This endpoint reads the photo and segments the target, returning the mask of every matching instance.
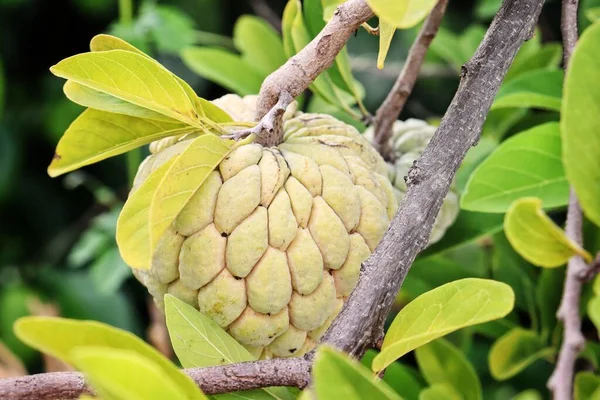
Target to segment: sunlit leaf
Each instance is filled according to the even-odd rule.
[[[419,400],[463,400],[462,396],[451,386],[446,384],[436,384],[424,389],[420,394]]]
[[[464,327],[481,323],[504,317],[511,311],[514,305],[514,295],[511,288],[503,283],[482,279],[470,278],[448,283],[418,297],[400,311],[389,328],[384,340],[381,353],[375,358],[372,367],[374,371],[380,371],[400,357],[410,351],[433,340]]]
[[[292,28],[297,15],[301,10],[301,3],[297,0],[289,0],[286,5],[283,12],[282,21],[282,32],[284,48],[287,58],[291,57],[296,54],[299,49],[296,49],[292,36]]]
[[[585,11],[585,15],[588,20],[592,22],[597,22],[595,21],[600,20],[600,7],[593,7],[586,10]]]
[[[449,342],[443,339],[438,339],[415,349],[415,354],[420,371],[426,380],[430,385],[443,384],[450,386],[465,400],[478,400],[482,399],[482,391],[480,381],[472,365],[458,349]]]
[[[588,302],[587,307],[588,316],[593,323],[596,329],[600,338],[600,296],[596,295]]]
[[[541,69],[522,74],[501,87],[495,99],[491,109],[520,107],[527,108],[534,108],[555,111],[560,111],[561,103],[563,80],[563,71],[559,69],[550,70],[546,69]]]
[[[533,197],[527,197],[515,201],[511,206],[505,216],[504,226],[506,235],[513,248],[524,258],[535,265],[543,267],[558,267],[567,262],[570,257],[579,254],[589,262],[591,261],[591,255],[567,237],[564,231],[559,227],[543,212],[541,199]]]
[[[461,197],[461,208],[472,211],[505,213],[514,201],[524,196],[535,196],[542,199],[545,208],[554,208],[568,204],[569,188],[561,161],[561,145],[559,123],[547,123],[535,127],[511,137],[503,143],[477,167],[468,180],[465,191]]]
[[[385,22],[381,21],[379,27],[379,37],[380,35],[379,44],[379,49],[377,61],[377,67],[383,70],[386,57],[390,47],[396,28],[392,25]]]
[[[489,354],[489,366],[492,376],[497,380],[506,380],[516,375],[537,360],[549,357],[555,353],[554,349],[548,347],[540,337],[535,332],[519,328],[515,328],[497,340],[493,345]]]
[[[128,151],[161,138],[189,133],[197,129],[177,122],[168,122],[145,119],[121,114],[108,113],[103,111],[88,109],[81,114],[71,125],[60,140],[57,146],[56,152],[48,169],[48,174],[54,177],[76,169]]]
[[[190,125],[201,126],[195,107],[185,90],[173,74],[157,63],[145,56],[131,51],[123,50],[112,50],[101,52],[82,53],[63,60],[50,69],[56,75],[129,102],[135,105],[152,110]]]
[[[177,399],[185,399],[189,398],[184,388],[178,386],[178,382],[173,380],[171,376],[165,374],[163,369],[151,359],[133,351],[92,346],[77,348],[72,351],[71,359],[76,367],[83,372],[96,393],[105,399],[150,400]],[[197,386],[195,399],[207,399]]]
[[[150,227],[151,248],[152,250],[162,235],[183,208],[197,191],[208,176],[231,150],[235,142],[222,139],[216,135],[206,134],[193,140],[189,145],[175,160],[163,177],[154,194],[150,208]]]
[[[94,346],[117,350],[128,350],[136,353],[150,360],[161,369],[161,373],[171,378],[186,394],[189,399],[204,399],[194,382],[180,371],[177,367],[154,348],[131,333],[94,321],[80,321],[60,318],[40,317],[24,317],[15,323],[15,332],[19,338],[30,346],[70,364],[73,364],[73,350],[83,347]]]
[[[574,391],[573,396],[574,400],[600,400],[600,377],[596,375],[590,371],[585,371],[576,373],[573,386]]]
[[[90,50],[93,52],[100,52],[114,50],[124,50],[136,53],[144,56],[148,58],[151,58],[134,46],[119,38],[111,35],[104,34],[100,34],[93,37],[90,43]]]
[[[321,346],[317,352],[312,370],[315,389],[318,399],[336,399],[355,400],[366,399],[381,400],[402,399],[385,383],[380,381],[376,381],[368,369],[364,367],[344,354],[327,346]]]
[[[166,321],[174,351],[184,368],[207,367],[255,360],[254,356],[220,327],[211,319],[192,307],[173,296],[168,294],[164,297]],[[245,393],[252,399],[272,398],[279,399],[288,399],[292,396],[286,388],[264,388],[266,389],[249,392],[243,392],[231,394],[231,398],[241,398]],[[219,400],[227,399],[229,395],[219,395]]]
[[[424,19],[435,5],[437,0],[367,0],[367,2],[377,16],[382,20],[398,28],[406,29],[414,26]]]
[[[190,47],[183,50],[181,54],[182,59],[187,66],[193,71],[202,76],[242,96],[258,93],[266,74],[257,70],[254,66],[240,56],[218,48],[198,47]]]
[[[573,186],[577,194],[585,215],[598,226],[600,226],[600,138],[598,134],[598,127],[600,123],[600,77],[596,72],[600,70],[600,21],[584,31],[570,60],[566,78],[563,105],[561,112],[561,131],[563,143],[563,161],[569,181]]]
[[[263,19],[249,15],[242,15],[236,22],[234,29],[233,37],[235,45],[242,54],[243,58],[256,69],[267,75],[274,71],[286,62],[287,59],[284,52],[282,40],[275,30]]]

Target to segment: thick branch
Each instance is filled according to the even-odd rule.
[[[392,135],[393,124],[398,118],[409,96],[413,89],[429,47],[432,41],[437,33],[445,12],[448,0],[439,0],[425,21],[417,37],[410,50],[405,64],[392,89],[382,104],[377,111],[374,122],[375,126],[374,145],[386,160],[391,158],[391,147],[389,141]]]
[[[472,59],[464,67],[460,86],[436,133],[422,155],[409,171],[407,196],[382,241],[372,256],[363,264],[360,281],[339,316],[325,335],[323,341],[356,356],[362,355],[366,347],[375,343],[380,337],[385,319],[401,285],[416,255],[427,243],[433,223],[455,174],[469,148],[477,143],[484,120],[503,78],[520,46],[532,33],[544,0],[505,0],[483,41]],[[308,384],[310,377],[310,362],[315,353],[311,353],[304,358],[261,361],[185,371],[209,394],[269,386],[287,385],[303,388]],[[0,381],[0,398],[13,400],[70,398],[86,390],[80,373],[55,373]],[[287,63],[287,73],[276,73],[270,84],[263,87],[262,117],[280,100],[276,83],[287,76],[290,70],[300,71]],[[361,11],[361,17],[351,21],[367,19],[370,15],[363,0],[349,0],[333,20],[340,19],[340,15],[358,15],[349,5]],[[313,63],[325,66],[331,63],[342,43],[334,53],[326,46],[324,54],[315,53],[315,45],[309,53]],[[298,94],[300,77],[291,85],[281,83],[282,91],[289,90],[294,96]],[[321,40],[333,42],[331,22],[320,36]],[[340,29],[345,29],[344,24],[334,23]]]
[[[455,174],[470,147],[477,144],[483,123],[504,76],[522,43],[531,36],[543,4],[543,0],[505,0],[473,58],[463,68],[462,78],[457,92],[437,131],[422,155],[413,165],[408,175],[408,192],[388,231],[372,256],[363,263],[360,281],[340,314],[322,340],[355,356],[361,356],[367,346],[373,345],[382,330],[385,319],[390,310],[398,291],[416,256],[427,244],[433,223]]]
[[[279,359],[242,363],[215,367],[187,369],[183,371],[192,378],[206,394],[224,393],[273,386],[292,386],[302,388],[308,385],[310,362],[303,358],[285,358]],[[0,399],[7,400],[39,400],[74,399],[85,393],[91,393],[85,382],[82,374],[77,372],[55,372],[0,380]]]
[[[280,94],[286,92],[297,98],[314,80],[320,73],[331,66],[335,59],[350,37],[362,24],[374,15],[364,0],[350,0],[337,7],[333,17],[319,34],[307,46],[294,56],[289,59],[285,64],[266,78],[261,87],[257,110],[257,120],[262,119],[279,101]]]
[[[580,301],[583,282],[589,278],[587,272],[589,268],[581,256],[572,256],[568,263],[562,298],[556,317],[564,324],[563,339],[555,369],[548,382],[548,387],[553,394],[553,398],[557,400],[567,400],[573,397],[573,381],[577,356],[585,344],[585,340],[581,330]],[[562,4],[561,27],[564,51],[564,65],[566,70],[578,38],[577,16],[578,0],[563,0]],[[583,214],[575,191],[571,187],[565,231],[568,237],[580,246],[583,244],[582,230]]]

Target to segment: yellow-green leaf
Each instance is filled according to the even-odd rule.
[[[588,315],[590,319],[596,328],[597,336],[600,337],[600,297],[597,295],[588,300],[587,309]]]
[[[383,69],[384,65],[396,28],[390,24],[380,21],[379,28],[379,50],[377,62],[377,66],[379,69]]]
[[[141,185],[138,189],[129,196],[119,216],[116,232],[116,239],[121,256],[130,267],[140,269],[149,269],[152,255],[151,249],[150,230],[150,207],[154,194],[163,178],[166,173],[175,160],[173,157],[150,174],[150,175]]]
[[[404,29],[414,27],[426,17],[437,2],[437,0],[367,0],[367,2],[375,14],[382,20],[398,28]]]
[[[316,355],[312,371],[314,384],[318,399],[334,399],[357,400],[363,399],[378,400],[401,400],[401,397],[396,393],[383,381],[376,381],[368,369],[364,367],[344,354],[327,346],[321,346]]]
[[[577,254],[585,258],[587,262],[591,262],[591,255],[567,237],[564,231],[553,222],[545,213],[542,208],[542,203],[539,198],[531,197],[525,197],[513,202],[505,216],[504,227],[507,238],[515,250],[528,261],[538,266],[551,268],[560,266],[567,262],[569,258]]]
[[[111,35],[104,34],[100,34],[93,37],[90,43],[90,50],[93,52],[103,52],[113,50],[124,50],[136,53],[144,56],[150,59],[150,57],[140,50],[134,46],[119,38]]]
[[[123,114],[136,117],[178,124],[182,125],[179,121],[143,107],[141,107],[105,93],[88,87],[72,81],[67,81],[63,87],[63,90],[67,98],[77,104],[94,109],[114,113]]]
[[[23,342],[36,349],[59,359],[69,364],[73,364],[74,360],[72,356],[74,349],[90,346],[97,346],[109,349],[129,350],[149,359],[162,369],[162,374],[169,376],[186,394],[188,399],[203,400],[204,396],[199,392],[194,382],[180,371],[175,365],[154,348],[131,333],[94,321],[80,321],[60,318],[42,317],[25,317],[18,320],[15,324],[15,333]]]
[[[187,92],[173,74],[156,62],[143,55],[126,50],[108,50],[110,51],[82,53],[63,60],[51,68],[51,72],[58,76],[108,94],[141,107],[147,108],[190,125],[201,126],[195,107]]]
[[[432,290],[418,297],[402,309],[398,314],[391,325],[384,339],[382,350],[373,361],[372,370],[380,371],[399,358],[410,351],[420,346],[461,328],[501,318],[508,314],[514,306],[514,294],[510,286],[503,283],[484,279],[468,278],[449,283]]]
[[[547,347],[542,338],[535,332],[519,328],[515,328],[498,339],[493,345],[489,354],[489,368],[492,376],[497,380],[506,380],[516,375],[537,360],[551,356],[555,353],[554,349]]]
[[[185,399],[189,398],[184,389],[180,387],[170,376],[166,375],[160,366],[150,359],[130,350],[112,349],[101,347],[91,346],[74,349],[71,357],[76,368],[84,372],[86,378],[96,393],[106,400],[142,400]],[[196,399],[207,399],[196,386]]]
[[[207,367],[256,360],[253,355],[212,320],[191,306],[171,295],[167,294],[164,298],[166,321],[174,351],[184,368]],[[283,400],[293,398],[286,388],[271,387],[260,390],[252,391],[250,398],[262,399],[262,398]],[[233,393],[234,398],[239,398],[251,392]],[[218,399],[226,399],[228,395],[219,395]]]
[[[422,390],[419,395],[419,400],[463,400],[463,398],[452,386],[445,384],[435,384],[431,386]]]
[[[53,177],[128,151],[161,138],[193,132],[196,128],[177,122],[166,122],[140,118],[122,114],[117,114],[91,109],[87,109],[72,123],[58,143],[55,155],[48,169],[49,175]]]
[[[574,391],[573,398],[575,400],[600,400],[600,377],[596,375],[590,371],[579,372],[575,377],[573,386]]]
[[[176,159],[164,176],[154,194],[150,208],[150,231],[151,245],[149,249],[153,249],[155,245],[168,227],[202,184],[208,176],[231,150],[235,142],[230,140],[225,140],[215,135],[207,134],[195,139]]]

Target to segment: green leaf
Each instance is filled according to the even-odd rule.
[[[458,349],[449,342],[443,339],[439,339],[415,349],[415,356],[421,372],[426,380],[430,385],[443,384],[450,386],[465,400],[478,400],[482,399],[481,383],[472,365]]]
[[[297,15],[301,10],[301,3],[297,0],[288,0],[283,12],[282,21],[282,31],[284,50],[288,58],[296,54],[297,50],[294,44],[292,36],[292,28]]]
[[[174,381],[171,376],[165,375],[161,366],[149,358],[132,351],[120,349],[113,349],[102,347],[88,346],[74,349],[71,358],[75,366],[84,373],[96,393],[104,399],[127,400],[144,400],[185,399],[190,398],[185,389],[178,386],[178,382]],[[197,386],[195,399],[208,399],[201,392]]]
[[[558,43],[550,43],[528,54],[523,54],[519,53],[506,75],[504,81],[506,83],[523,74],[531,71],[543,69],[552,70],[559,67],[562,60],[562,46]]]
[[[150,207],[150,249],[152,250],[160,238],[179,213],[197,191],[208,176],[220,163],[236,143],[232,141],[222,139],[216,135],[206,134],[193,140],[189,145],[175,160],[163,177],[154,193]],[[244,141],[236,144],[244,144]]]
[[[543,400],[543,398],[541,394],[536,390],[532,389],[528,389],[519,393],[512,398],[512,400]]]
[[[461,210],[457,219],[449,229],[441,240],[421,252],[419,257],[427,257],[455,248],[459,246],[476,240],[499,231],[503,229],[503,216],[499,214],[491,214],[472,212]]]
[[[193,103],[188,94],[173,74],[156,62],[143,55],[125,50],[112,50],[108,51],[85,53],[76,55],[63,60],[51,68],[51,72],[58,76],[75,82],[141,107],[146,108],[190,125],[202,126]]]
[[[512,310],[514,303],[514,294],[509,286],[503,283],[482,279],[469,278],[449,283],[422,295],[407,305],[399,312],[389,328],[384,340],[381,353],[375,358],[372,367],[374,371],[380,371],[409,351],[458,329],[504,317]]]
[[[105,349],[126,350],[133,352],[150,360],[160,368],[162,374],[171,378],[186,394],[189,399],[204,399],[194,382],[187,376],[181,373],[178,368],[155,349],[131,333],[94,321],[79,321],[60,318],[40,317],[24,317],[15,323],[15,332],[20,339],[30,346],[70,364],[74,364],[73,351],[78,348],[92,346],[101,347]]]
[[[419,394],[424,387],[424,382],[421,376],[412,368],[398,362],[396,362],[389,365],[386,369],[383,379],[389,386],[405,400],[418,400]],[[370,348],[362,358],[361,362],[364,366],[369,367],[372,365],[372,361],[379,352]]]
[[[175,297],[167,294],[164,299],[166,320],[174,350],[184,368],[207,367],[255,360],[254,356],[250,353],[211,319]]]
[[[151,173],[147,179],[129,196],[119,216],[116,232],[116,239],[122,259],[131,267],[139,269],[149,269],[152,255],[150,233],[150,208],[153,197],[160,183],[167,172],[175,161],[173,157]]]
[[[313,381],[318,399],[336,399],[355,400],[366,399],[381,400],[402,399],[388,385],[381,381],[376,382],[369,370],[350,358],[346,355],[338,351],[326,346],[321,346],[317,352],[312,370],[313,374]]]
[[[377,16],[382,20],[398,28],[405,29],[415,26],[425,18],[436,4],[436,0],[367,0],[367,2]]]
[[[386,23],[382,21],[379,26],[379,37],[380,35],[379,44],[379,49],[377,61],[377,67],[382,70],[384,67],[385,60],[389,51],[390,46],[396,29],[393,25]]]
[[[242,96],[253,94],[257,94],[260,90],[262,82],[267,75],[259,71],[251,64],[246,60],[239,56],[224,50],[218,48],[198,47],[189,47],[182,51],[181,56],[184,63],[194,72],[208,79],[217,83],[225,88]]]
[[[537,280],[537,284],[535,291],[536,303],[540,313],[541,332],[541,336],[546,343],[550,337],[554,333],[557,323],[556,313],[560,303],[563,289],[563,285],[565,273],[559,269],[543,269]]]
[[[489,354],[489,366],[492,377],[497,380],[506,380],[516,375],[537,360],[549,357],[555,353],[554,349],[547,347],[543,340],[534,332],[520,328],[515,328],[497,340],[493,345]]]
[[[262,19],[251,15],[243,15],[235,22],[233,37],[235,45],[242,54],[245,61],[263,74],[267,75],[274,71],[286,62],[287,58],[284,51],[282,40],[274,29]]]
[[[561,107],[561,103],[563,80],[563,71],[559,69],[550,70],[542,69],[522,74],[501,87],[491,108],[492,109],[517,107],[534,108],[556,111],[560,111]]]
[[[425,389],[420,393],[419,400],[461,400],[463,399],[461,395],[455,391],[453,387],[443,384],[435,384]]]
[[[589,371],[584,371],[576,374],[574,381],[574,400],[600,400],[600,377]]]
[[[513,201],[526,196],[535,196],[542,199],[545,208],[554,208],[568,204],[569,188],[560,158],[561,152],[561,145],[559,123],[546,123],[517,134],[504,142],[476,168],[469,178],[464,193],[461,198],[461,208],[471,211],[494,213],[504,213],[509,209]]]
[[[362,102],[362,94],[359,85],[353,76],[350,63],[350,58],[347,47],[343,47],[336,57],[334,66],[329,71],[333,78],[334,73],[339,75],[342,81],[341,83],[336,81],[336,84],[343,90],[351,94],[354,98],[364,115],[368,115],[368,112]]]
[[[588,316],[593,323],[596,328],[598,334],[600,331],[600,296],[596,295],[588,302],[587,307]]]
[[[179,360],[184,368],[208,367],[255,360],[254,356],[212,320],[191,306],[171,295],[168,294],[164,296],[166,321],[173,348]],[[217,397],[221,400],[229,398],[240,398],[244,393],[253,399],[290,399],[291,395],[286,388],[277,388],[273,387],[259,390],[220,395]]]
[[[507,238],[515,250],[525,259],[535,265],[549,268],[562,266],[571,257],[578,254],[585,258],[587,262],[591,262],[591,255],[567,237],[564,231],[559,227],[543,212],[541,199],[533,197],[527,197],[514,201],[505,216],[504,227]]]
[[[328,21],[332,18],[337,7],[345,2],[345,0],[320,0],[322,4],[323,13],[322,14],[322,18],[324,21]]]
[[[593,7],[585,10],[585,15],[587,19],[591,22],[595,22],[600,19],[600,7]]]
[[[90,50],[93,52],[101,52],[113,50],[124,50],[139,54],[149,58],[145,53],[138,49],[134,46],[119,38],[111,35],[104,34],[100,34],[93,37],[90,43]]]
[[[82,167],[128,151],[162,138],[193,132],[196,128],[176,122],[172,123],[145,119],[126,115],[109,113],[92,109],[87,109],[72,123],[58,143],[55,155],[48,169],[48,173],[52,178]]]
[[[561,129],[563,144],[563,161],[569,182],[573,185],[585,214],[591,221],[600,227],[600,140],[598,134],[598,127],[600,123],[600,78],[597,73],[600,67],[600,21],[585,30],[578,43],[570,60],[565,85],[565,92],[563,106],[561,113]]]
[[[90,88],[72,81],[67,81],[64,86],[63,90],[67,98],[73,102],[82,106],[98,110],[114,113],[123,114],[135,117],[160,121],[185,126],[174,119],[148,109],[133,104],[105,93]]]
[[[113,246],[102,254],[90,267],[90,276],[96,287],[99,292],[105,294],[114,294],[121,286],[126,279],[131,276],[131,270],[124,262],[120,255],[117,247],[113,245]]]

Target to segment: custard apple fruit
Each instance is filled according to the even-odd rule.
[[[148,289],[160,307],[166,292],[190,304],[211,318],[254,354],[261,358],[299,356],[311,350],[341,309],[345,300],[357,284],[361,264],[377,246],[397,208],[397,198],[387,177],[387,166],[383,159],[356,129],[328,115],[296,113],[292,105],[284,116],[284,142],[277,147],[265,148],[256,143],[241,145],[235,148],[210,175],[158,242],[149,270],[134,270],[135,275]],[[158,167],[182,151],[192,141],[188,136],[162,139],[150,145],[151,154],[139,167],[133,191]],[[256,97],[228,95],[213,102],[238,120],[253,120]]]
[[[393,134],[390,140],[391,147],[393,151],[393,163],[388,163],[389,169],[389,177],[393,185],[399,204],[404,199],[407,189],[405,178],[414,161],[421,155],[436,131],[435,127],[422,120],[414,119],[409,119],[405,121],[396,121],[393,126]],[[460,209],[459,204],[459,192],[453,184],[444,200],[431,232],[429,244],[435,243],[441,239],[449,227],[453,224],[457,217]],[[369,141],[373,141],[374,129],[369,127],[364,134]]]

